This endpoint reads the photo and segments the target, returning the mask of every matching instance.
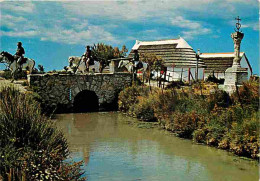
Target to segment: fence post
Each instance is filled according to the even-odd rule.
[[[183,67],[181,70],[181,80],[182,82],[183,71]]]
[[[190,80],[190,75],[191,77],[190,70],[192,68],[188,68],[188,79],[189,85],[191,83]]]

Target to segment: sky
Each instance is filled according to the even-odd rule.
[[[85,46],[100,43],[121,47],[125,44],[129,52],[137,40],[150,40],[175,39],[180,36],[186,40],[194,50],[200,49],[200,53],[230,52],[234,52],[234,45],[230,35],[234,30],[236,21],[235,17],[240,16],[242,26],[241,30],[245,34],[241,44],[241,51],[245,52],[253,69],[253,73],[259,75],[259,0],[117,0],[113,0],[57,1],[6,1],[0,0],[0,51],[7,51],[14,54],[16,50],[18,41],[22,42],[25,49],[25,57],[33,58],[36,62],[36,65],[40,64],[44,66],[46,70],[61,70],[68,62],[68,56],[81,56],[85,50]],[[4,69],[4,65],[0,65],[0,69]]]

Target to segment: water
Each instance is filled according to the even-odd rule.
[[[185,181],[258,181],[258,167],[255,162],[240,159],[225,151],[201,145],[194,144],[191,140],[186,140],[175,137],[168,132],[163,130],[153,129],[144,129],[124,124],[122,120],[129,120],[133,119],[119,113],[110,113],[63,114],[57,115],[58,119],[57,124],[64,132],[68,140],[72,159],[76,161],[84,160],[84,170],[89,181]]]

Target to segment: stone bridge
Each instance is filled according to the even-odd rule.
[[[53,74],[33,74],[28,76],[28,80],[29,84],[40,96],[44,104],[51,107],[57,107],[60,109],[65,109],[60,112],[67,111],[66,109],[72,109],[76,112],[81,112],[103,110],[109,110],[113,108],[117,105],[117,100],[119,92],[125,88],[131,85],[132,81],[132,75],[128,73],[105,73],[103,74],[98,73],[91,75],[87,75]]]

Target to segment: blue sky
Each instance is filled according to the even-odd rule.
[[[259,0],[149,0],[145,1],[123,0],[114,1],[110,0],[96,1],[39,1],[0,1],[0,7],[1,13],[0,20],[0,32],[1,38],[0,47],[0,51],[7,51],[14,54],[16,49],[16,42],[22,41],[26,52],[25,56],[35,59],[36,64],[41,64],[48,70],[61,69],[68,64],[68,56],[81,56],[85,50],[85,45],[101,42],[115,46],[121,47],[125,44],[130,51],[136,40],[149,40],[172,39],[182,36],[195,50],[200,49],[201,52],[233,52],[233,42],[230,35],[234,30],[235,24],[235,17],[239,15],[242,19],[242,30],[245,34],[244,38],[241,45],[241,51],[245,52],[253,68],[254,74],[259,74]],[[0,66],[1,70],[5,67]]]

